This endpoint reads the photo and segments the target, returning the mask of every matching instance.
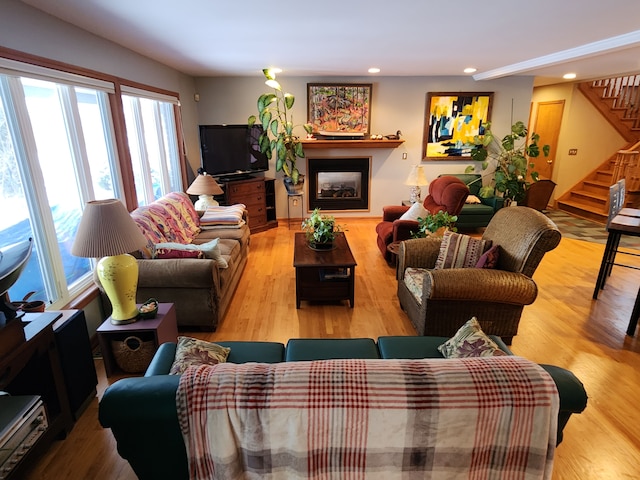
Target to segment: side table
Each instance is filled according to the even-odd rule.
[[[176,342],[178,334],[174,303],[160,303],[158,307],[158,312],[155,319],[142,319],[130,324],[124,325],[113,325],[109,317],[97,330],[98,339],[104,362],[105,372],[108,377],[120,371],[116,362],[111,345],[111,340],[121,340],[125,337],[132,335],[141,337],[146,341],[152,339],[154,343],[154,350],[157,350],[160,344],[167,342]]]
[[[297,193],[287,193],[287,205],[288,227],[290,230],[291,226],[291,212],[290,210],[292,202],[293,206],[297,207],[298,202],[300,204],[301,218],[301,222],[304,217],[304,192]]]

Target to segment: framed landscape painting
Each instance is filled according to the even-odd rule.
[[[315,84],[308,84],[308,121],[312,126],[314,133],[368,135],[370,126],[372,84]]]
[[[469,158],[475,135],[483,135],[486,124],[490,119],[493,92],[470,92],[435,93],[429,92],[426,101],[423,143],[423,160],[461,160]]]

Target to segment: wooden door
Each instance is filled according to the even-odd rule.
[[[532,133],[537,133],[540,137],[539,144],[541,152],[539,157],[529,160],[536,165],[532,170],[538,172],[540,178],[551,179],[554,164],[556,159],[557,151],[557,147],[565,100],[556,100],[558,101],[540,102],[537,105],[534,128],[529,130]],[[548,144],[550,147],[549,157],[545,157],[542,151],[542,146]]]

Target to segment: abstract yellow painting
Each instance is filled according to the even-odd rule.
[[[470,157],[474,136],[484,134],[484,129],[490,117],[493,92],[473,92],[435,93],[429,92],[427,96],[423,142],[423,160],[458,160]]]

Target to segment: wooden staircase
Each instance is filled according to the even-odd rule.
[[[640,143],[640,119],[639,115],[640,99],[640,74],[581,83],[578,88],[585,96],[623,137],[628,143],[606,160],[595,170],[591,172],[582,180],[556,201],[557,208],[575,215],[602,223],[606,223],[608,212],[609,186],[622,178],[626,178],[627,192],[624,206],[640,207],[640,163],[639,159]]]

